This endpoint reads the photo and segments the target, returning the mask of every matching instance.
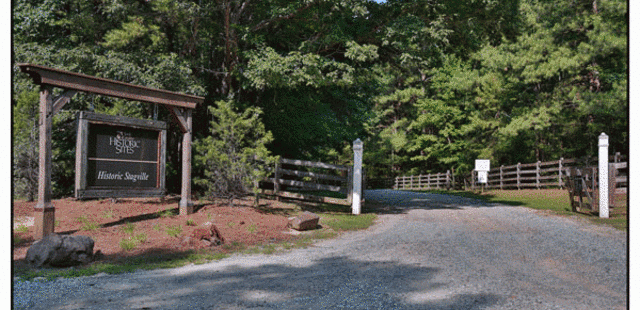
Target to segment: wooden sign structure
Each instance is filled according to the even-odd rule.
[[[192,132],[192,109],[205,101],[203,97],[183,94],[140,86],[102,78],[31,64],[18,64],[22,72],[27,73],[40,88],[39,133],[39,164],[38,201],[34,210],[35,224],[35,239],[40,239],[54,231],[55,209],[51,202],[51,179],[52,161],[51,136],[53,115],[57,112],[79,91],[143,102],[159,104],[165,106],[172,114],[183,134],[182,149],[182,178],[181,199],[179,205],[181,215],[193,213],[193,204],[191,200],[191,154]],[[54,86],[63,89],[62,94],[54,98],[52,93]]]
[[[83,111],[78,114],[78,124],[76,154],[76,183],[75,198],[151,197],[161,197],[165,195],[165,170],[167,126],[164,122],[90,113]]]

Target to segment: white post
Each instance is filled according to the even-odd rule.
[[[359,138],[353,142],[354,157],[353,176],[353,187],[352,210],[352,214],[360,214],[361,208],[362,186],[362,161],[363,147],[363,143]]]
[[[608,136],[603,132],[599,137],[599,163],[598,167],[599,173],[599,218],[609,218],[609,206],[608,171],[608,149],[609,143]]]

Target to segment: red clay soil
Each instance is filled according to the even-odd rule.
[[[178,215],[179,196],[168,199],[119,199],[114,203],[110,199],[81,201],[70,198],[52,201],[55,208],[55,234],[87,235],[95,241],[94,252],[100,251],[103,255],[100,261],[116,261],[123,258],[154,253],[177,253],[195,249],[208,248],[203,244],[198,242],[191,244],[182,241],[185,236],[190,236],[195,229],[204,227],[208,223],[215,225],[225,240],[225,244],[241,243],[245,245],[251,245],[289,240],[296,238],[286,227],[290,214],[295,213],[295,205],[271,200],[261,199],[260,208],[251,207],[251,200],[235,200],[232,206],[225,201],[196,204],[194,213],[186,216]],[[34,243],[33,210],[36,202],[14,201],[13,206],[14,239],[13,250],[14,264],[23,265],[27,250]],[[145,234],[146,240],[131,250],[121,249],[120,241],[131,237],[131,233],[123,229],[134,224],[133,236]],[[179,226],[183,229],[178,237],[168,235],[171,229]],[[223,247],[215,247],[213,251],[225,251]],[[92,230],[88,224],[95,224]]]

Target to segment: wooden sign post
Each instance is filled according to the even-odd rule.
[[[40,95],[39,142],[39,171],[38,202],[34,210],[35,220],[35,240],[40,239],[54,231],[55,209],[51,202],[51,135],[53,115],[63,107],[77,91],[87,92],[96,94],[149,103],[160,104],[168,108],[183,133],[183,170],[180,209],[180,214],[184,215],[193,212],[193,204],[191,200],[191,175],[192,111],[198,103],[203,104],[204,97],[183,94],[140,86],[37,65],[29,64],[18,64],[22,72],[29,74],[35,84],[41,87]],[[52,92],[54,87],[63,88],[64,92],[59,96],[53,99]]]

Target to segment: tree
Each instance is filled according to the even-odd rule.
[[[210,135],[199,140],[194,143],[195,155],[194,171],[201,170],[204,177],[199,177],[194,181],[196,185],[205,187],[207,196],[234,199],[252,193],[257,197],[258,193],[257,184],[267,176],[269,166],[275,162],[275,158],[271,156],[266,146],[273,140],[271,133],[267,131],[260,120],[261,110],[257,108],[249,108],[242,112],[235,111],[232,101],[217,101],[215,107],[209,107],[212,118],[210,125]]]

